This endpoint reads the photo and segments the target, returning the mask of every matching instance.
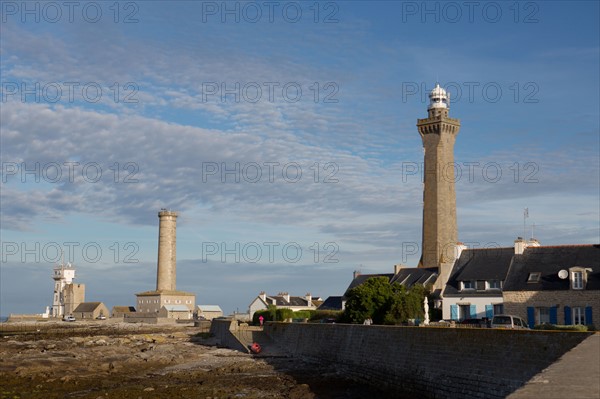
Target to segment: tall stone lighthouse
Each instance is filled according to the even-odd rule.
[[[159,222],[157,276],[156,283],[156,290],[143,292],[136,294],[137,300],[136,313],[128,316],[127,321],[135,322],[140,321],[154,323],[163,322],[167,319],[191,319],[195,308],[195,293],[176,290],[176,221],[179,213],[162,208],[158,213]]]
[[[158,260],[157,267],[157,278],[156,291],[176,291],[176,220],[178,216],[177,212],[162,209],[158,214],[159,220]]]
[[[455,175],[454,170],[454,143],[460,128],[460,120],[448,117],[450,95],[437,84],[429,95],[428,118],[417,120],[417,127],[423,143],[424,151],[424,182],[423,205],[422,246],[422,256],[418,267],[431,268],[439,268],[440,277],[438,281],[446,281],[456,255],[456,247],[458,239],[456,209]]]

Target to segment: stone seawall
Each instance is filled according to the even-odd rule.
[[[438,398],[503,398],[514,391],[593,333],[508,330],[378,326],[331,324],[267,323],[265,331],[273,341],[294,356],[304,357],[339,364],[354,378],[407,397]]]

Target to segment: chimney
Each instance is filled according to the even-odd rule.
[[[460,242],[457,242],[456,246],[454,248],[454,260],[455,260],[459,259],[463,250],[467,249],[467,247],[464,243]]]
[[[540,245],[539,241],[538,240],[534,238],[530,238],[527,243],[527,247],[539,247]]]
[[[406,268],[406,266],[402,264],[395,264],[394,267],[394,274],[398,274],[399,273],[401,269]]]
[[[261,291],[259,295],[259,296],[261,299],[262,300],[265,302],[266,302],[266,295],[265,291]]]
[[[285,292],[280,292],[279,291],[278,296],[281,296],[287,303],[288,301],[289,303],[290,299],[289,293]]]
[[[519,237],[514,241],[515,245],[515,255],[521,255],[523,254],[525,249],[528,245],[528,243],[521,237]]]
[[[305,298],[307,302],[307,304],[308,306],[312,306],[312,298],[311,293],[306,293]]]
[[[353,279],[355,279],[362,274],[361,273],[359,270],[355,270],[353,274]]]

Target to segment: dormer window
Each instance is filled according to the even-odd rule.
[[[530,272],[527,282],[530,283],[536,283],[540,281],[541,273],[539,272],[532,272],[531,274]]]
[[[572,284],[572,288],[575,289],[582,289],[584,288],[583,283],[583,272],[581,271],[574,271],[571,273],[572,279],[571,277]]]
[[[501,287],[501,285],[500,280],[489,280],[488,283],[489,289],[500,289]]]
[[[593,269],[587,269],[583,267],[573,267],[569,269],[570,286],[572,290],[581,290],[585,289],[587,281],[587,272]]]
[[[474,281],[468,280],[464,281],[462,281],[462,288],[463,290],[470,289],[474,289],[475,287]]]

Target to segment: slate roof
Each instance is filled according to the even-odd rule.
[[[394,276],[393,272],[388,274],[361,274],[352,280],[350,284],[344,294],[344,298],[348,293],[351,289],[360,285],[367,281],[369,278],[378,277],[385,277],[390,281]]]
[[[114,306],[112,310],[114,311],[112,312],[127,313],[132,313],[136,312],[136,311],[135,307],[131,306]]]
[[[506,247],[504,248],[482,248],[466,249],[462,251],[459,258],[455,263],[443,293],[444,296],[468,296],[472,297],[483,296],[502,296],[502,290],[498,289],[490,289],[483,291],[470,290],[460,292],[460,281],[479,280],[497,280],[504,281],[509,270],[514,254],[514,247]]]
[[[391,278],[390,283],[398,282],[398,283],[403,285],[407,288],[409,288],[416,284],[421,284],[423,285],[436,283],[437,275],[438,268],[403,268],[396,274]]]
[[[308,302],[305,297],[290,296],[288,301],[282,296],[267,296],[267,300],[268,304],[273,304],[277,306],[296,306],[300,307],[305,306],[309,306]]]
[[[342,310],[342,297],[340,296],[329,296],[318,308],[318,310]]]
[[[137,296],[148,296],[167,295],[188,296],[195,296],[195,294],[193,293],[183,291],[173,290],[155,290],[151,291],[147,291],[135,294]]]
[[[197,309],[198,309],[203,312],[222,312],[222,309],[217,305],[197,305]]]
[[[504,291],[530,291],[553,290],[570,290],[570,278],[560,279],[557,274],[561,270],[577,266],[593,269],[587,275],[588,281],[585,290],[600,290],[600,244],[592,245],[574,245],[527,247],[522,255],[516,255],[504,286]],[[526,282],[533,271],[541,274],[539,282],[533,283]]]
[[[101,302],[83,302],[85,303],[81,303],[74,309],[73,313],[81,313],[92,312],[97,309],[96,308],[102,304]]]

